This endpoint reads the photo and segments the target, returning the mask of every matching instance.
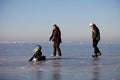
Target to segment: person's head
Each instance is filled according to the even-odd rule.
[[[41,45],[36,45],[36,48],[41,50],[42,49]]]
[[[56,30],[58,28],[56,24],[53,25],[53,30]]]
[[[94,25],[94,23],[90,23],[89,26],[89,27],[93,27]]]
[[[93,27],[97,26],[93,23],[90,23],[89,26],[90,27],[93,29]]]

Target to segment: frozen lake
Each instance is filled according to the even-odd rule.
[[[91,56],[93,52],[93,48],[92,48],[91,44],[87,44],[71,43],[64,43],[61,45],[61,49],[63,56],[62,58],[54,58],[50,57],[53,48],[51,43],[0,43],[0,80],[120,80],[120,44],[99,44],[99,47],[103,55],[101,57],[97,58],[92,58]],[[29,59],[32,55],[32,51],[36,44],[41,44],[42,46],[42,51],[45,56],[46,54],[47,59],[46,61],[36,62],[33,61],[31,62],[28,61]]]

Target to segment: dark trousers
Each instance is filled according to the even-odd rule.
[[[97,55],[97,53],[100,53],[100,51],[98,47],[97,47],[99,40],[93,40],[93,42],[94,54]]]
[[[61,51],[59,45],[60,47],[60,43],[56,42],[55,41],[53,46],[54,48],[53,55],[56,56],[56,51],[58,51],[58,55],[61,56],[62,56]]]

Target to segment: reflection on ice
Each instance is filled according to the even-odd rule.
[[[52,70],[53,68],[52,73],[52,79],[50,80],[60,80],[60,76],[61,68],[60,70],[61,66],[60,61],[56,59],[57,60],[52,61]]]
[[[99,63],[99,58],[94,58],[92,63],[93,67],[92,65],[93,69],[93,80],[99,80],[99,78],[100,72],[99,74],[100,70]]]

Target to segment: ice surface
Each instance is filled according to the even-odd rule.
[[[28,61],[29,59],[32,55],[32,50],[35,46],[37,44],[24,44],[26,43],[18,44],[8,44],[2,43],[2,45],[0,45],[0,80],[120,80],[120,45],[107,44],[103,45],[99,45],[103,55],[101,57],[97,58],[92,58],[92,54],[93,50],[91,46],[92,45],[84,44],[69,44],[69,43],[61,45],[61,48],[63,56],[62,58],[54,58],[50,57],[50,55],[52,52],[52,46],[50,43],[49,46],[45,43],[41,45],[43,46],[42,50],[43,54],[47,56],[47,60],[46,61],[34,62],[35,61],[30,62]]]

